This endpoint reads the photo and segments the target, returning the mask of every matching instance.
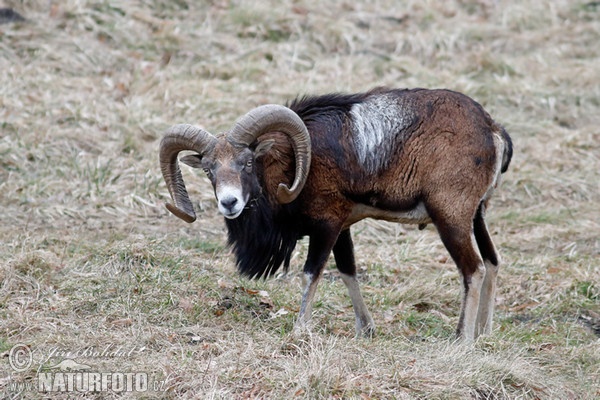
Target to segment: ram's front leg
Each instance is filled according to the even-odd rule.
[[[334,254],[337,267],[340,272],[342,279],[348,290],[354,309],[356,321],[356,335],[369,338],[373,336],[375,332],[375,323],[365,304],[361,294],[356,274],[356,266],[353,245],[350,230],[347,229],[341,232],[333,249]]]
[[[318,284],[322,276],[322,273],[326,263],[339,234],[339,230],[324,227],[317,230],[310,236],[308,254],[306,262],[304,266],[304,285],[300,309],[294,329],[297,332],[307,329],[312,315],[312,307]]]
[[[319,281],[322,275],[320,270],[317,274],[304,272],[303,289],[300,309],[297,320],[293,329],[297,332],[307,330],[312,314],[312,306]]]

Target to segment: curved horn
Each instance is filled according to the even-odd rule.
[[[188,195],[177,160],[178,153],[184,150],[194,151],[200,154],[204,154],[209,149],[214,147],[216,139],[213,135],[197,127],[185,124],[171,126],[165,133],[160,144],[160,150],[159,154],[161,171],[175,205],[166,203],[166,208],[172,213],[178,217],[189,223],[194,222],[196,217],[193,207]]]
[[[295,112],[288,108],[280,105],[269,104],[257,107],[238,119],[229,135],[232,141],[248,146],[264,133],[276,131],[286,134],[291,140],[295,155],[296,168],[294,181],[290,189],[284,182],[279,184],[277,192],[277,200],[284,205],[296,199],[305,184],[309,171],[311,159],[311,141],[305,124]]]

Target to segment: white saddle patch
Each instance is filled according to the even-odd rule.
[[[375,174],[387,166],[390,158],[399,143],[407,138],[397,136],[407,135],[406,128],[410,126],[414,119],[414,113],[410,106],[394,95],[377,95],[361,103],[356,104],[351,108],[350,113],[354,129],[354,143],[358,158],[367,172]]]

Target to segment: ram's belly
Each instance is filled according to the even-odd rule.
[[[357,204],[354,206],[350,215],[346,220],[344,227],[345,228],[365,218],[370,218],[406,224],[427,224],[432,222],[430,217],[427,212],[425,206],[421,201],[416,206],[408,210],[398,211],[385,210],[363,204]]]

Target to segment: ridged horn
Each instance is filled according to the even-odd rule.
[[[229,135],[230,139],[234,142],[249,146],[259,137],[263,134],[276,131],[286,134],[291,140],[295,155],[296,168],[294,181],[290,189],[284,182],[279,184],[276,196],[278,201],[283,204],[289,203],[296,199],[304,186],[308,175],[311,159],[311,141],[306,126],[297,114],[289,108],[279,105],[269,104],[255,108],[237,120]]]
[[[179,152],[186,150],[194,151],[202,155],[215,145],[216,139],[212,134],[200,128],[186,124],[179,124],[171,127],[166,131],[161,141],[159,155],[161,171],[171,196],[175,204],[166,203],[165,206],[171,213],[189,223],[195,222],[196,216],[182,177],[177,158]]]

